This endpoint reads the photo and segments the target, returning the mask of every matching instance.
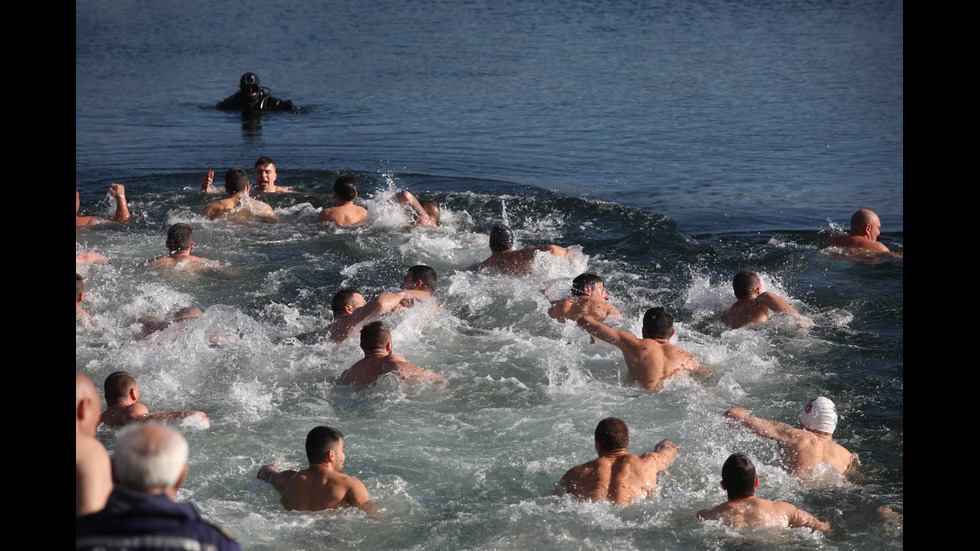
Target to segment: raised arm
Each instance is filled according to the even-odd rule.
[[[202,177],[201,187],[203,193],[208,193],[213,182],[214,174],[213,167],[209,166],[208,170]]]
[[[130,218],[130,214],[124,188],[121,184],[115,183],[110,185],[109,194],[116,200],[116,208],[114,217],[114,221],[118,223],[127,222]]]

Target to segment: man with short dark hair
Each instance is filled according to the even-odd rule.
[[[595,430],[595,447],[598,458],[570,469],[561,479],[556,489],[558,493],[569,493],[583,500],[598,501],[607,501],[617,505],[628,506],[638,499],[646,499],[655,488],[658,474],[664,471],[672,464],[678,453],[678,447],[669,440],[663,440],[656,445],[653,451],[637,456],[629,453],[630,438],[627,426],[621,419],[611,417],[601,420]]]
[[[203,520],[193,503],[179,503],[172,501],[187,477],[189,444],[179,432],[159,424],[147,423],[124,428],[117,434],[112,461],[112,468],[115,485],[103,511],[76,519],[76,549],[114,551],[144,549],[211,549],[217,551],[240,551],[241,547],[226,531]]]
[[[251,198],[248,193],[250,188],[247,174],[243,169],[235,167],[228,170],[225,176],[225,192],[231,196],[225,199],[213,202],[205,206],[201,213],[205,217],[211,220],[221,217],[225,217],[230,220],[248,220],[253,219],[265,222],[278,222],[278,217],[270,206],[265,203]],[[208,173],[213,179],[213,171],[209,169]]]
[[[758,498],[754,495],[759,482],[753,462],[743,454],[737,453],[731,455],[723,465],[721,487],[726,490],[728,497],[726,502],[711,509],[698,511],[697,519],[718,521],[725,525],[736,528],[747,527],[776,526],[796,528],[801,527],[828,532],[831,526],[789,503]]]
[[[178,423],[188,418],[193,418],[206,426],[211,426],[208,416],[203,411],[182,411],[150,413],[147,407],[140,402],[140,392],[139,387],[134,376],[124,371],[118,371],[109,375],[104,382],[104,392],[107,406],[101,417],[101,422],[108,426],[119,427],[135,422],[145,422]]]
[[[505,275],[519,276],[531,273],[535,259],[539,252],[549,254],[555,257],[573,256],[577,253],[556,245],[532,246],[527,246],[519,250],[514,250],[514,236],[510,228],[502,224],[498,224],[492,228],[489,238],[491,256],[485,260],[469,269],[493,272]]]
[[[342,342],[351,336],[357,334],[363,325],[372,321],[394,309],[399,309],[409,305],[413,302],[412,295],[406,292],[383,293],[371,301],[367,303],[362,294],[353,289],[343,289],[335,294],[331,302],[331,308],[335,320],[325,329],[330,339],[336,342]]]
[[[262,156],[254,163],[254,173],[256,184],[256,190],[261,193],[299,193],[289,189],[278,185],[278,177],[276,165],[273,159],[267,156]]]
[[[411,364],[403,356],[392,353],[392,338],[390,330],[379,320],[363,326],[360,336],[360,345],[365,357],[343,372],[340,379],[341,384],[362,387],[375,384],[382,376],[391,373],[400,380],[409,383],[422,383],[426,382],[441,385],[445,384],[445,380],[441,375]]]
[[[548,312],[549,316],[563,323],[567,321],[575,321],[583,315],[587,315],[602,323],[609,316],[621,316],[620,312],[608,302],[610,298],[601,277],[591,273],[584,273],[573,279],[571,289],[572,297],[552,302],[552,305]]]
[[[691,373],[703,375],[707,373],[707,368],[698,361],[692,354],[669,342],[675,332],[673,326],[673,316],[664,307],[649,308],[643,318],[642,338],[636,338],[631,332],[613,329],[586,315],[579,317],[576,323],[595,338],[612,344],[621,349],[631,377],[635,383],[645,389],[656,392],[662,390],[667,379],[683,377]]]
[[[749,270],[743,270],[736,274],[733,280],[733,290],[737,300],[721,317],[721,321],[733,329],[748,326],[759,326],[778,314],[793,320],[799,328],[805,329],[810,326],[810,321],[801,315],[784,299],[770,292],[763,292],[761,279],[757,273]]]
[[[366,209],[353,203],[358,194],[356,181],[350,176],[345,175],[337,178],[334,184],[333,193],[334,207],[322,209],[317,218],[317,223],[334,223],[341,227],[350,227],[364,224],[367,220],[368,213]]]
[[[164,270],[169,269],[182,269],[194,271],[210,268],[221,268],[217,262],[204,258],[191,255],[195,245],[192,228],[187,223],[178,223],[173,225],[168,229],[167,238],[165,244],[170,254],[148,260],[144,264],[147,268]]]
[[[281,496],[280,502],[286,510],[305,511],[319,511],[351,506],[371,510],[368,492],[363,483],[356,478],[343,474],[343,466],[346,459],[343,436],[337,429],[318,425],[308,433],[306,441],[306,451],[309,467],[300,471],[288,470],[279,472],[272,463],[261,467],[256,477],[272,484]]]
[[[821,248],[836,247],[843,249],[848,252],[859,252],[863,251],[880,252],[889,252],[888,247],[876,240],[880,234],[881,223],[879,217],[872,211],[868,209],[859,209],[851,217],[849,234],[836,235],[827,239]]]

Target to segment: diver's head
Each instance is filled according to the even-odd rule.
[[[260,89],[260,81],[258,75],[252,72],[248,72],[243,74],[240,81],[240,89],[243,93],[251,95],[257,93]]]

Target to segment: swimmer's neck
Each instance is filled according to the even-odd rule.
[[[628,448],[618,448],[611,450],[602,450],[598,451],[598,457],[603,458],[616,458],[624,456],[629,455]]]
[[[832,440],[832,434],[826,432],[810,429],[801,425],[800,424],[800,428],[805,431],[816,436],[821,439],[826,440]]]

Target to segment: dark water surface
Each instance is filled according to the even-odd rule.
[[[135,373],[151,410],[202,409],[213,419],[211,428],[185,427],[192,448],[190,481],[180,495],[238,536],[246,549],[720,549],[729,547],[871,549],[903,547],[902,530],[876,520],[879,506],[903,512],[903,259],[844,260],[816,250],[859,206],[872,208],[883,218],[883,243],[903,252],[903,5],[900,1],[698,2],[97,2],[76,2],[76,184],[85,214],[104,214],[109,182],[125,184],[134,218],[128,225],[76,230],[76,248],[101,252],[113,265],[83,267],[96,327],[76,330],[76,368],[98,383],[119,368]],[[408,265],[427,263],[439,272],[438,315],[409,312],[393,318],[396,352],[447,377],[446,391],[387,386],[365,393],[334,385],[335,378],[361,355],[355,342],[328,345],[309,337],[332,319],[328,300],[340,287],[355,286],[370,297],[397,284]],[[679,344],[705,360],[717,373],[706,382],[679,381],[656,395],[633,388],[618,350],[546,317],[548,299],[564,296],[573,277],[586,270],[602,274],[626,328],[638,334],[643,310],[661,304],[675,312]],[[805,489],[780,470],[775,446],[722,424],[720,413],[737,404],[758,415],[794,424],[802,403],[819,393],[835,400],[842,417],[835,439],[862,457],[860,475],[833,488]],[[670,437],[682,450],[650,499],[623,509],[551,497],[551,486],[568,468],[593,457],[591,434],[598,419],[613,415],[627,420],[637,454]],[[303,438],[315,424],[335,425],[346,434],[347,472],[363,480],[387,518],[379,521],[354,512],[313,515],[282,512],[273,489],[253,479],[259,466],[271,459],[288,468],[304,468]],[[760,496],[798,504],[838,528],[827,538],[789,531],[746,535],[687,520],[725,497],[718,487],[721,463],[734,450],[750,453],[760,470]],[[282,219],[276,226],[245,226],[201,220],[200,174],[207,168],[250,167],[260,154],[276,158],[281,182],[303,195],[265,197]],[[815,324],[811,330],[726,330],[717,319],[731,300],[731,275],[750,267]],[[496,279],[462,270],[489,255],[486,233],[505,219],[523,244],[558,243],[589,256],[578,263],[541,263],[528,279]],[[231,275],[149,275],[137,264],[164,251],[165,230],[176,221],[193,225],[198,254],[229,266]],[[257,72],[274,95],[296,101],[305,113],[267,115],[255,122],[213,109],[247,71]],[[378,215],[364,228],[338,231],[310,224],[328,200],[332,181],[343,172],[357,177],[362,203]],[[400,188],[441,203],[446,221],[442,229],[409,231],[385,201]],[[194,326],[150,343],[141,340],[137,316],[169,314],[187,304],[208,310]],[[218,331],[235,335],[220,347],[207,340]],[[99,433],[111,449],[113,434]]]

